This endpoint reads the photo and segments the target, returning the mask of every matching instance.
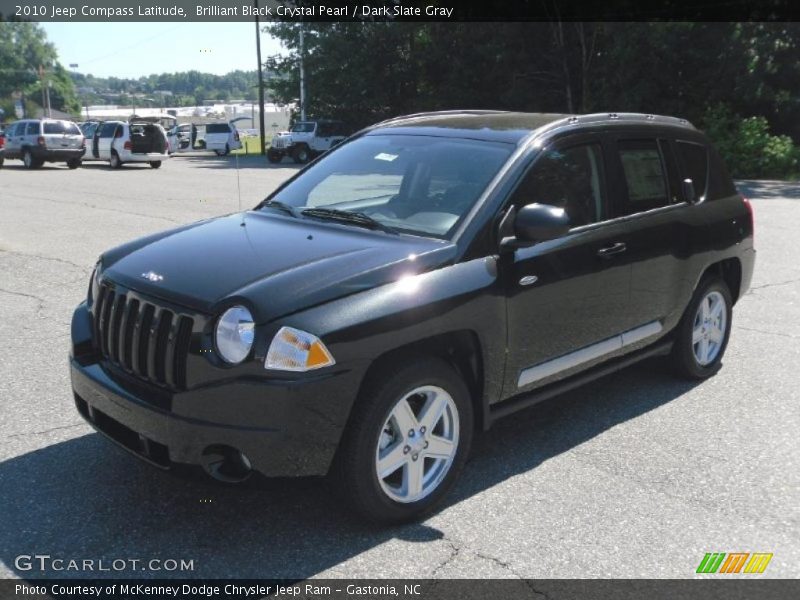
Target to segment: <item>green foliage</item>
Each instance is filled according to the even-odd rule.
[[[702,125],[706,133],[714,143],[734,177],[743,178],[781,178],[790,177],[797,173],[800,152],[788,135],[772,135],[766,118],[762,116],[754,116],[743,119],[724,104],[717,104],[707,110],[702,120]]]
[[[45,73],[45,80],[52,83],[50,94],[52,108],[76,114],[80,107],[75,92],[74,86],[65,69],[57,60],[57,54],[54,46],[47,41],[45,33],[38,24],[29,22],[10,22],[0,21],[0,99],[7,105],[13,93],[20,92],[25,95],[27,101],[41,103],[42,82],[39,76],[40,65]]]

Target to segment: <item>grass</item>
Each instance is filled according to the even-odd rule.
[[[231,154],[246,155],[258,155],[260,152],[260,136],[249,136],[241,138],[243,149],[232,151]],[[269,143],[271,139],[271,135],[267,140],[267,147],[269,147]]]

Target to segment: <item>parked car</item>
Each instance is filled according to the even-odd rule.
[[[46,162],[65,162],[70,169],[79,168],[85,149],[85,142],[83,134],[74,122],[54,119],[26,119],[11,123],[5,132],[5,159],[21,159],[27,169],[39,168]]]
[[[84,161],[108,161],[112,168],[119,168],[126,163],[147,163],[156,170],[170,157],[166,133],[161,125],[144,119],[137,121],[109,121],[84,124],[84,130],[88,140]]]
[[[239,134],[234,124],[228,122],[224,123],[210,123],[205,125],[204,145],[205,149],[213,151],[220,156],[224,156],[228,154],[233,150],[241,149],[242,145]]]
[[[175,153],[184,150],[192,149],[192,123],[186,123],[185,124],[177,125],[169,130],[167,133],[169,143],[170,153]]]
[[[489,428],[497,419],[648,357],[665,356],[682,378],[703,379],[719,372],[731,330],[733,306],[750,286],[755,260],[753,215],[708,139],[683,119],[635,114],[563,115],[470,111],[421,114],[387,121],[364,130],[288,180],[252,210],[184,226],[125,244],[102,254],[90,279],[88,298],[76,308],[72,319],[71,380],[78,412],[97,430],[158,468],[200,466],[214,479],[235,483],[251,476],[332,475],[349,505],[370,520],[395,523],[417,518],[438,506],[466,462],[475,430]]]
[[[296,122],[289,132],[280,132],[274,136],[267,154],[268,160],[273,163],[281,162],[285,156],[290,156],[297,164],[304,164],[335,146],[346,139],[345,128],[343,122],[330,120],[317,120]]]

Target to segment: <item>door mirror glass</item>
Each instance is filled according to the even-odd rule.
[[[537,203],[533,203],[522,207],[517,213],[514,223],[514,236],[518,244],[525,245],[557,238],[567,234],[570,228],[570,221],[566,212],[563,208]]]

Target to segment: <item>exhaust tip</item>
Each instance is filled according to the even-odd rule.
[[[213,445],[206,448],[201,455],[201,464],[206,473],[215,480],[226,483],[240,483],[247,479],[252,473],[252,466],[250,460],[240,451],[230,446],[222,445]]]

